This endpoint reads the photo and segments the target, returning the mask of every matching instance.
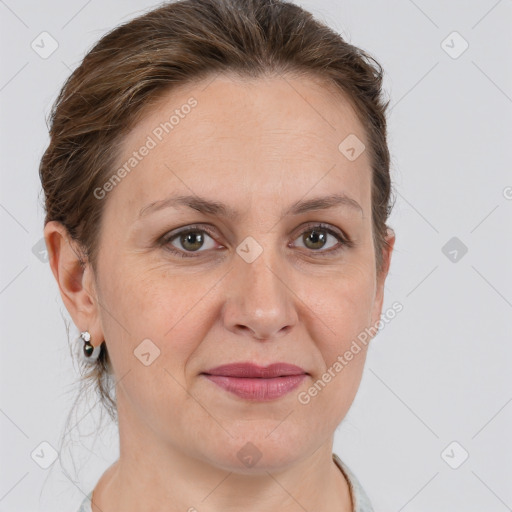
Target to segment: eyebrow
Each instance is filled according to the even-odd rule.
[[[147,215],[150,213],[171,207],[176,208],[184,206],[195,210],[201,213],[219,216],[232,220],[240,218],[241,214],[235,209],[227,205],[220,202],[195,195],[175,195],[159,201],[152,202],[141,209],[139,213],[139,218]],[[332,194],[332,195],[297,201],[281,212],[281,218],[292,215],[299,215],[311,211],[323,210],[343,206],[348,207],[354,210],[358,210],[362,216],[365,215],[361,206],[356,200],[344,194]]]

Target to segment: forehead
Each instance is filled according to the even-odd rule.
[[[208,134],[220,137],[231,137],[242,143],[256,134],[274,136],[283,135],[321,139],[325,142],[324,149],[328,146],[337,146],[341,138],[354,132],[361,140],[365,140],[365,133],[347,96],[337,88],[318,77],[311,76],[275,75],[256,78],[241,77],[231,74],[222,74],[196,82],[183,84],[172,90],[161,93],[126,139],[127,145],[144,135],[151,132],[160,124],[168,122],[175,113],[171,131],[174,139],[182,144],[197,143],[200,137]],[[192,109],[188,106],[193,100],[195,105]],[[198,137],[193,142],[189,137]],[[206,145],[209,140],[200,140]],[[180,136],[185,127],[186,133]]]
[[[314,188],[319,192],[335,192],[334,187],[345,192],[349,189],[360,203],[369,190],[370,164],[366,150],[355,160],[350,160],[339,148],[348,137],[354,137],[367,147],[366,135],[351,105],[341,93],[313,78],[282,76],[247,79],[226,75],[222,75],[182,86],[162,94],[123,141],[119,166],[123,165],[144,146],[151,147],[116,189],[114,195],[130,196],[132,206],[161,199],[177,190],[205,196],[207,191],[214,191],[222,202],[246,201],[258,195],[283,199],[288,196],[304,195]]]

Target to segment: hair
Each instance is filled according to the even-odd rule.
[[[389,103],[382,98],[383,71],[379,63],[365,51],[348,43],[337,33],[299,6],[284,0],[179,0],[166,3],[110,31],[95,44],[64,84],[50,112],[50,142],[40,162],[39,172],[45,196],[45,222],[60,221],[80,250],[78,254],[81,265],[90,264],[96,275],[99,236],[103,209],[107,200],[98,200],[93,192],[112,176],[124,137],[162,96],[177,87],[196,82],[220,73],[232,73],[245,79],[284,74],[317,78],[327,85],[331,85],[349,101],[365,130],[372,171],[371,199],[372,203],[372,227],[377,273],[383,269],[382,251],[386,242],[387,220],[392,208],[391,199],[390,158],[387,142],[385,111]],[[106,345],[103,343],[101,354],[82,381],[94,385],[105,408],[113,420],[117,420],[117,407],[113,394],[113,374]]]

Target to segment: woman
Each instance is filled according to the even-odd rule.
[[[382,71],[378,63],[292,3],[268,0],[187,0],[166,4],[111,31],[96,44],[64,85],[52,112],[49,145],[39,167],[46,201],[45,237],[50,264],[66,307],[81,334],[77,341],[92,369],[85,378],[94,379],[105,406],[113,411],[119,424],[120,456],[84,499],[80,511],[199,510],[289,511],[302,510],[372,511],[368,498],[356,477],[332,450],[334,433],[353,402],[362,375],[368,342],[353,345],[380,320],[385,282],[395,238],[386,223],[390,210],[389,154],[386,141],[385,103],[381,99]],[[115,382],[115,399],[107,392],[108,382]]]

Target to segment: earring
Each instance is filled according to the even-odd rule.
[[[90,342],[91,337],[89,331],[81,332],[80,336],[84,342],[83,350],[87,361],[92,362],[96,361],[101,351],[101,346],[94,347]]]

